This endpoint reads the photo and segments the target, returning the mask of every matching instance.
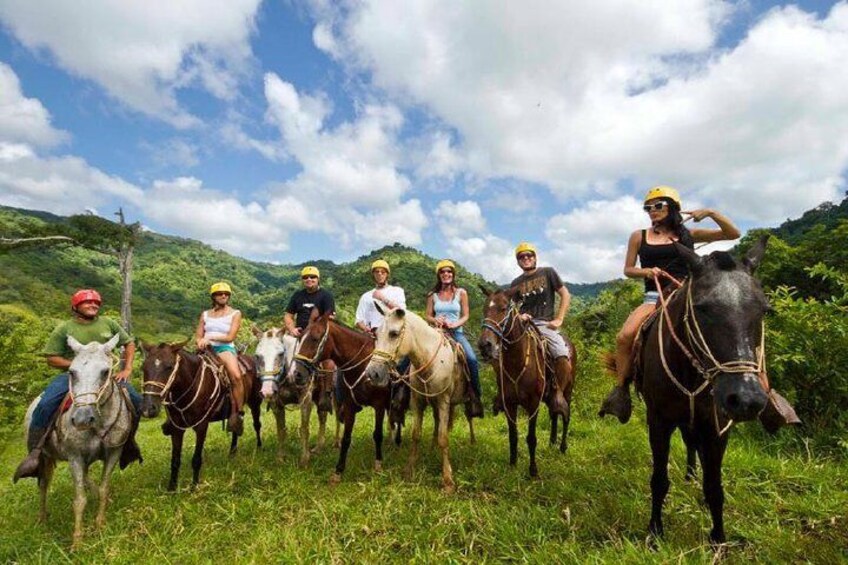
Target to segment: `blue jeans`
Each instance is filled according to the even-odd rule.
[[[67,373],[62,373],[53,379],[46,387],[33,413],[30,428],[32,430],[39,428],[46,428],[49,423],[52,416],[59,408],[62,401],[69,392],[69,378]],[[140,413],[140,409],[142,398],[130,383],[125,381],[118,384],[125,388],[129,394],[137,415]]]
[[[479,366],[476,354],[464,333],[460,331],[451,331],[451,336],[460,344],[464,351],[470,373],[471,381],[472,386],[478,398],[482,399],[482,394],[479,376]]]

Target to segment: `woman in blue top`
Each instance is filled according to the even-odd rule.
[[[462,327],[469,317],[468,293],[462,288],[456,286],[455,275],[456,268],[453,262],[449,260],[441,260],[436,267],[437,280],[432,290],[427,296],[426,313],[425,319],[432,325],[447,332],[464,350],[471,378],[472,390],[466,401],[466,412],[471,417],[483,417],[483,409],[481,401],[482,392],[480,386],[478,361],[475,352],[465,335]]]
[[[219,282],[212,285],[210,292],[212,303],[212,309],[202,312],[196,331],[196,345],[198,350],[209,348],[215,353],[228,372],[231,383],[231,410],[228,422],[228,430],[240,436],[243,430],[243,408],[245,401],[245,394],[241,373],[237,359],[237,351],[233,344],[240,327],[242,316],[240,311],[231,307],[229,303],[231,292],[230,285],[225,282]]]

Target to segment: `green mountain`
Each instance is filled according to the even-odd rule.
[[[276,265],[239,258],[194,240],[143,232],[135,252],[133,276],[133,321],[136,335],[149,340],[177,339],[192,334],[200,311],[208,305],[208,286],[214,281],[226,279],[234,288],[233,304],[244,312],[247,319],[261,325],[279,325],[288,299],[301,285],[299,274],[303,265]],[[69,246],[19,248],[5,251],[0,257],[0,303],[20,306],[40,317],[60,318],[68,315],[68,297],[77,287],[96,287],[103,294],[106,310],[115,313],[120,304],[120,280],[117,262],[114,258],[84,248]],[[411,248],[396,244],[381,248],[348,263],[338,264],[328,261],[315,261],[322,274],[322,285],[334,294],[340,319],[352,324],[359,296],[373,286],[369,266],[374,259],[383,258],[392,266],[392,282],[405,288],[409,308],[423,312],[427,293],[435,282],[435,259]],[[52,214],[0,207],[0,236],[11,237],[67,220]],[[469,292],[472,310],[468,327],[473,333],[479,327],[483,300],[480,284],[493,289],[494,284],[458,265],[458,280]]]

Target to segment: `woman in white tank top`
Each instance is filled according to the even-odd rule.
[[[231,392],[231,412],[228,421],[228,430],[240,436],[243,430],[243,408],[245,401],[245,392],[241,372],[238,365],[237,354],[233,342],[240,328],[242,313],[229,305],[231,290],[230,285],[222,281],[212,285],[210,292],[213,307],[209,310],[202,312],[196,331],[196,344],[198,350],[211,348],[225,367],[232,383]]]

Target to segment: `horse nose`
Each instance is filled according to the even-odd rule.
[[[726,377],[725,381],[730,380],[736,381],[731,385],[723,387],[717,384],[718,398],[720,405],[727,415],[736,421],[746,421],[755,419],[765,407],[767,400],[767,396],[758,379],[754,375],[744,374],[741,378],[737,375],[731,375]]]
[[[81,407],[76,409],[71,417],[71,421],[74,426],[80,428],[87,428],[92,426],[95,421],[95,411],[90,407]]]

